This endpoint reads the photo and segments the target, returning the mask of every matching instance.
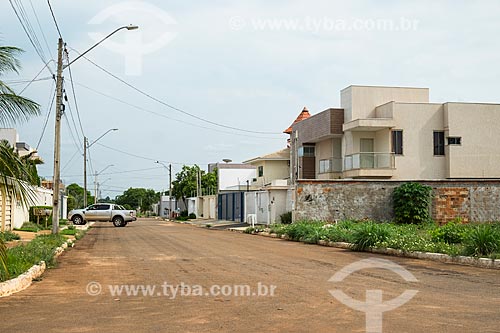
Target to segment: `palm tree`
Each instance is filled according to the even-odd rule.
[[[34,116],[39,115],[40,111],[39,104],[31,100],[18,95],[1,80],[1,77],[5,74],[11,72],[17,73],[21,67],[17,56],[24,51],[18,48],[7,46],[0,46],[0,126],[12,125],[20,122],[24,122]],[[34,194],[29,185],[36,182],[33,175],[32,169],[27,162],[23,161],[9,144],[5,142],[0,142],[0,193],[2,200],[2,207],[6,198],[12,198],[19,200],[25,207],[32,199]],[[2,220],[2,232],[5,227],[5,221]]]

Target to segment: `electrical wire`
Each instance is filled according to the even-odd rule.
[[[67,69],[68,67],[70,80],[72,94],[73,96],[73,101],[75,105],[78,120],[82,136],[85,137],[85,134],[83,128],[78,105],[76,95],[72,73],[71,67],[69,64],[70,63],[69,54],[66,48],[65,47],[65,52],[67,59],[68,63]],[[75,128],[76,130],[76,126],[75,124]]]
[[[158,159],[155,159],[148,157],[138,155],[124,151],[111,147],[108,146],[101,143],[95,143],[95,144],[114,151],[130,156],[145,160],[156,162],[154,161],[158,161]],[[185,165],[185,163],[177,162],[161,161],[161,162],[180,165]]]
[[[82,87],[94,93],[123,104],[141,111],[145,112],[161,117],[181,123],[200,128],[216,132],[225,134],[242,136],[261,139],[270,140],[283,140],[283,138],[278,138],[257,136],[244,134],[235,133],[208,127],[170,117],[162,113],[157,112],[149,110],[140,106],[135,105],[121,99],[102,92],[92,88],[86,85],[76,82],[77,85]]]
[[[26,86],[19,92],[19,95],[23,95],[22,94],[33,82],[37,81],[38,77],[43,71],[46,67],[49,68],[48,65],[51,62],[53,62],[53,60],[49,60],[36,75],[32,80],[28,82]],[[49,77],[55,81],[55,78],[53,74],[52,73],[52,77]]]
[[[42,34],[42,36],[48,51],[51,58],[52,59],[54,59],[51,49],[47,41],[47,39],[43,29],[41,25],[37,14],[32,2],[32,0],[29,0],[32,10],[38,25],[39,29]]]
[[[36,146],[36,150],[38,150],[41,142],[44,136],[45,132],[52,109],[56,94],[55,83],[56,82],[53,82],[51,90],[53,90],[52,96],[48,109],[47,116],[45,120],[41,135]]]
[[[16,4],[11,0],[8,0],[13,10],[25,33],[36,52],[51,74],[53,75],[54,73],[48,65],[49,61],[47,61],[42,47],[30,23],[23,6],[21,2],[15,0]]]
[[[154,101],[171,109],[181,113],[185,115],[209,124],[225,128],[248,133],[260,134],[277,135],[282,135],[282,133],[273,132],[257,131],[249,130],[226,125],[222,124],[209,120],[188,112],[182,109],[176,107],[163,101],[140,89],[109,71],[103,67],[99,65],[85,56],[82,57],[87,60],[87,61],[105,73],[132,89],[146,97]],[[80,55],[82,55],[76,49],[70,48]]]
[[[59,27],[58,23],[53,10],[51,5],[50,0],[47,0],[47,3],[49,7],[54,23],[60,38],[62,39],[62,35],[60,30]]]

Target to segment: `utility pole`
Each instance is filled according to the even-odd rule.
[[[94,186],[94,195],[95,193],[94,200],[94,204],[98,203],[97,202],[97,191],[98,187],[97,176],[97,172],[95,173]]]
[[[60,147],[61,135],[60,131],[61,127],[61,119],[63,111],[62,108],[62,89],[63,81],[62,83],[63,60],[63,42],[62,38],[59,38],[58,43],[58,60],[57,65],[56,88],[56,99],[55,122],[54,160],[53,192],[53,212],[52,210],[53,218],[52,233],[56,235],[59,231],[59,216],[60,184]]]
[[[173,165],[169,164],[169,200],[169,221],[172,217],[172,166]]]
[[[86,158],[87,152],[87,140],[88,140],[84,135],[84,154],[83,152],[84,160],[84,207],[87,207],[87,156]]]

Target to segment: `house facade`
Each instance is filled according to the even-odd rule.
[[[253,165],[256,169],[256,177],[252,179],[251,183],[252,187],[261,187],[268,186],[274,183],[275,184],[280,183],[280,185],[285,185],[289,184],[290,176],[290,148],[286,148],[276,152],[251,159],[243,162],[245,164]]]
[[[326,110],[301,121],[294,123],[290,135],[291,155],[291,176],[294,181],[298,179],[380,179],[403,180],[477,179],[500,179],[500,146],[495,143],[500,121],[500,104],[468,103],[429,103],[429,88],[350,86],[341,91],[341,108]]]

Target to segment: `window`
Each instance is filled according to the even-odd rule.
[[[330,167],[330,160],[328,159],[324,159],[326,160],[320,160],[319,163],[319,173],[326,173],[330,172],[331,168]]]
[[[433,135],[433,139],[434,155],[438,156],[442,156],[445,155],[445,147],[444,132],[442,131],[434,131]]]
[[[461,137],[448,137],[448,145],[461,145]]]
[[[401,130],[396,130],[392,131],[392,152],[397,155],[402,155],[403,153],[403,131]]]
[[[314,157],[315,155],[315,147],[313,146],[303,146],[298,149],[298,153],[299,157]]]
[[[108,210],[110,209],[110,205],[102,204],[98,205],[93,206],[95,207],[95,210]]]
[[[258,169],[258,177],[263,177],[263,166],[259,166]]]

